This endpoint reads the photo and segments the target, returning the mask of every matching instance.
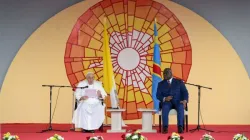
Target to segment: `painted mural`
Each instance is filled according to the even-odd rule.
[[[152,61],[154,44],[153,37],[153,27],[155,19],[157,20],[157,24],[161,55],[161,69],[167,68],[171,68],[175,77],[182,79],[187,82],[192,64],[192,50],[188,35],[182,24],[174,14],[170,10],[160,3],[149,0],[105,0],[96,4],[90,8],[79,17],[67,41],[64,59],[66,71],[69,81],[73,87],[77,86],[78,82],[85,79],[85,74],[89,71],[94,72],[97,80],[102,81],[102,72],[103,62],[102,64],[103,21],[104,17],[107,17],[107,25],[110,41],[111,54],[118,94],[121,108],[125,108],[127,110],[123,114],[123,118],[126,120],[141,119],[141,114],[136,110],[139,108],[153,108],[153,101],[151,93],[152,80],[151,75],[152,75],[153,59]],[[110,102],[107,100],[107,106],[110,107]]]

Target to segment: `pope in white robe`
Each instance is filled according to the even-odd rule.
[[[99,129],[103,123],[105,118],[105,104],[99,99],[104,99],[107,95],[103,87],[101,82],[97,81],[94,80],[94,74],[89,72],[86,76],[86,80],[79,82],[78,87],[75,92],[75,96],[78,102],[77,108],[74,112],[72,123],[75,125],[75,128],[81,128],[88,131],[93,130]],[[87,92],[91,90],[95,90],[97,95],[97,98],[93,98],[88,96],[86,96]],[[78,88],[80,87],[87,87],[85,86],[89,87],[84,89]]]

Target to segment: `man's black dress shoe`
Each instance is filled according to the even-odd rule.
[[[163,130],[163,134],[167,134],[168,132],[168,127],[164,127]]]
[[[184,133],[182,126],[178,126],[178,133]]]

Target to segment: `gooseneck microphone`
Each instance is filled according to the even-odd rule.
[[[67,86],[55,85],[42,85],[42,87],[60,87],[61,88],[66,87],[70,87],[72,86]]]
[[[83,86],[85,87],[75,87],[77,88],[84,89],[89,87],[87,86]]]

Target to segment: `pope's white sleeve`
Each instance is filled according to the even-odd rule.
[[[76,88],[75,92],[75,96],[78,101],[80,100],[81,96],[81,92],[82,92],[84,91],[80,88]],[[77,87],[81,87],[81,83],[79,83]]]
[[[101,89],[102,98],[105,99],[107,95],[107,94],[102,86],[100,87]]]
[[[102,98],[105,99],[105,98],[107,95],[107,94],[104,89],[102,85],[102,82],[99,82],[99,88],[101,92]]]

